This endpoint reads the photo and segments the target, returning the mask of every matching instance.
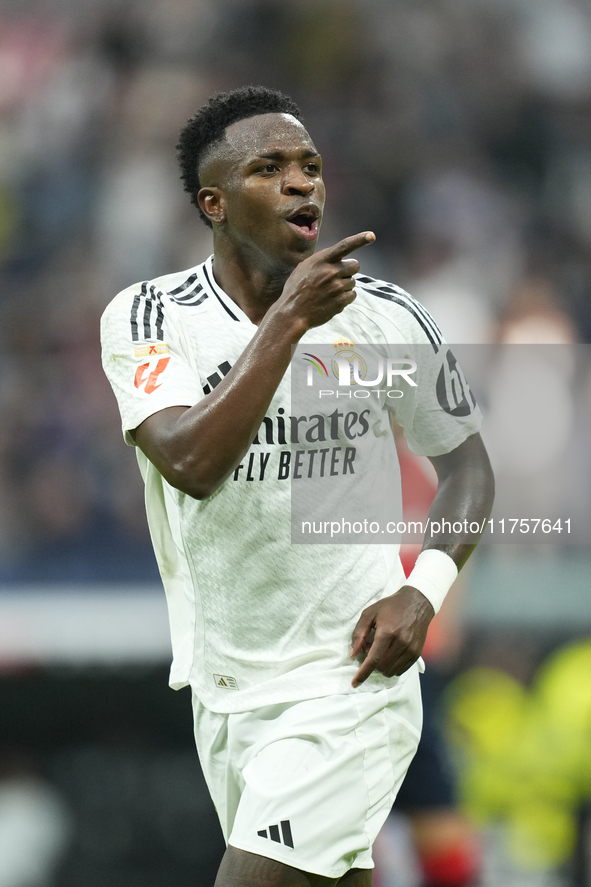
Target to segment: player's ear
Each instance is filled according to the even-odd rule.
[[[225,220],[225,207],[222,193],[220,188],[214,187],[204,187],[198,193],[197,198],[199,206],[204,214],[210,222],[219,224]]]

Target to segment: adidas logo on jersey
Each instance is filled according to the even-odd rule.
[[[268,838],[277,843],[283,843],[284,845],[293,849],[294,847],[293,839],[289,820],[283,820],[279,825],[275,824],[268,827],[268,830],[264,829],[257,831],[257,835],[262,838],[268,839]],[[281,829],[281,836],[280,833],[280,827]]]
[[[239,689],[236,679],[234,677],[226,675],[214,674],[213,677],[217,688],[226,689]]]
[[[222,380],[222,378],[228,374],[232,367],[228,361],[224,361],[223,363],[219,364],[217,368],[220,372],[214,372],[207,377],[207,383],[203,387],[204,394],[209,394]]]

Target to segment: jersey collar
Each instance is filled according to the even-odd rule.
[[[252,326],[252,322],[235,301],[231,299],[217,283],[213,273],[213,261],[214,257],[212,254],[203,264],[201,267],[204,283],[208,291],[217,299],[228,318],[236,322],[246,323]]]

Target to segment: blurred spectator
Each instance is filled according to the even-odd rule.
[[[536,673],[530,689],[508,673],[513,661],[527,657],[527,649],[518,652],[513,645],[505,669],[481,667],[472,668],[455,679],[447,690],[448,719],[450,735],[462,759],[461,792],[463,807],[476,822],[498,832],[505,854],[505,869],[503,881],[488,877],[496,883],[521,884],[560,884],[560,869],[568,863],[576,848],[580,813],[588,809],[591,789],[590,774],[589,739],[591,724],[591,643],[585,639],[560,648],[550,655]],[[587,884],[589,875],[588,858],[585,869],[573,875],[567,883]],[[488,840],[489,852],[500,861],[499,842]]]
[[[72,825],[64,803],[58,794],[50,785],[39,778],[25,756],[4,749],[0,754],[0,887],[49,887],[54,873],[68,846]]]
[[[562,306],[553,286],[549,280],[538,276],[530,276],[523,279],[508,301],[497,325],[497,340],[502,344],[551,344],[568,345],[576,343],[579,338],[574,322]]]

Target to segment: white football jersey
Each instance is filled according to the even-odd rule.
[[[290,454],[294,436],[305,429],[309,417],[291,417],[290,371],[278,387],[260,431],[241,464],[209,499],[199,501],[171,487],[138,448],[137,455],[145,485],[148,523],[167,597],[173,646],[171,686],[178,688],[190,683],[204,704],[214,711],[228,712],[331,694],[372,691],[397,681],[375,673],[356,691],[350,685],[359,664],[349,658],[351,633],[363,609],[405,583],[396,545],[291,544]],[[118,400],[126,443],[133,445],[132,431],[151,414],[175,405],[192,406],[213,390],[233,367],[257,328],[214,280],[211,258],[192,269],[133,285],[117,295],[102,317],[103,366]],[[328,323],[307,333],[300,342],[316,357],[319,344],[344,349],[365,344],[425,345],[447,368],[454,366],[435,322],[421,305],[399,288],[363,275],[356,275],[356,300]],[[463,403],[450,405],[433,380],[390,406],[414,451],[431,457],[452,451],[480,428],[481,416],[467,388]],[[367,399],[368,414],[356,427],[359,435],[367,430],[375,449],[394,446],[385,417],[383,397]],[[329,416],[336,406],[323,403],[330,444],[341,444],[335,471],[342,470],[344,449],[354,435],[344,409],[332,427]]]

